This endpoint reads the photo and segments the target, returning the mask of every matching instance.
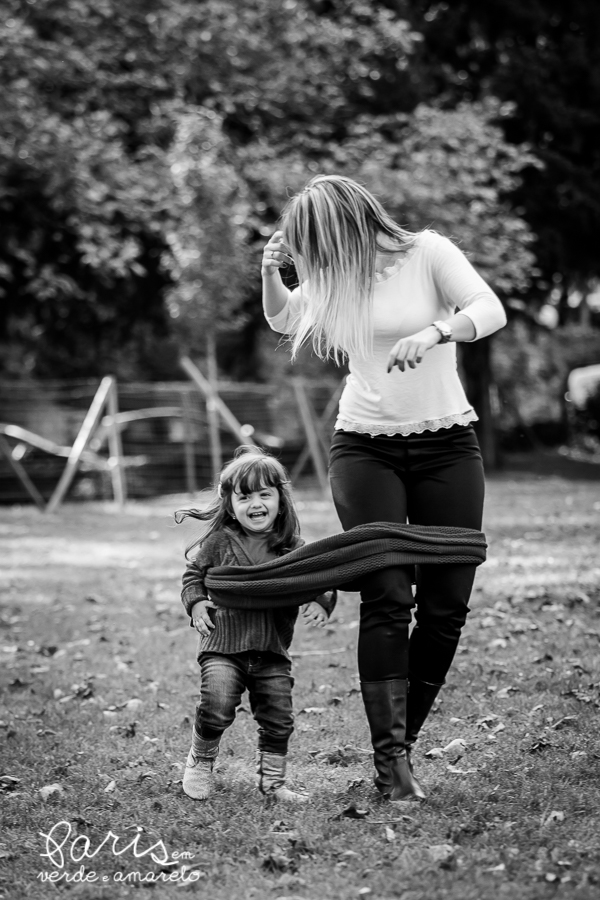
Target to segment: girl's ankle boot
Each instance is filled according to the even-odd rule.
[[[425,795],[409,768],[406,750],[407,679],[394,679],[393,680],[361,683],[361,691],[371,735],[376,773],[374,783],[385,799],[396,801],[425,799]]]
[[[208,741],[200,737],[194,729],[192,743],[186,762],[182,784],[183,790],[190,798],[197,800],[206,800],[212,792],[213,786],[213,767],[219,751],[220,738]]]
[[[304,803],[309,799],[308,795],[290,790],[285,783],[287,756],[265,751],[257,751],[257,782],[260,792],[267,797],[271,797],[283,802],[296,803]]]

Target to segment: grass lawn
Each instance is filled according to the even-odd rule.
[[[490,560],[479,570],[469,622],[446,688],[419,744],[415,765],[430,798],[424,805],[381,803],[373,787],[368,735],[355,672],[358,596],[343,595],[331,624],[322,631],[298,625],[294,644],[296,729],[291,746],[288,781],[309,791],[312,800],[302,809],[264,803],[253,784],[255,727],[246,702],[223,742],[217,792],[207,803],[195,803],[182,795],[181,782],[198,688],[194,633],[188,626],[178,596],[187,528],[172,526],[172,510],[188,501],[180,497],[130,505],[122,516],[103,504],[68,505],[52,517],[28,507],[0,508],[0,691],[0,853],[1,897],[34,900],[65,891],[75,898],[176,897],[189,892],[214,900],[257,898],[468,900],[600,897],[600,482],[532,475],[504,474],[489,480],[486,527]],[[312,540],[340,530],[333,508],[313,491],[297,492],[305,539]],[[159,861],[182,853],[174,867]],[[155,844],[156,863],[146,852]]]

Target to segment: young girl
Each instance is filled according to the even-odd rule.
[[[197,547],[196,557],[189,562],[183,577],[182,601],[194,627],[199,632],[198,657],[201,673],[201,699],[197,705],[191,748],[187,759],[183,781],[183,791],[193,799],[204,800],[211,794],[212,772],[222,734],[232,723],[244,690],[248,689],[252,712],[258,724],[257,783],[261,792],[283,801],[303,802],[307,797],[285,787],[286,758],[289,739],[293,731],[291,659],[288,652],[298,612],[297,608],[269,610],[218,608],[209,598],[204,583],[207,570],[215,566],[260,564],[298,548],[302,543],[286,471],[276,459],[256,448],[241,448],[220,473],[217,499],[205,510],[183,510],[176,513],[176,522],[191,516],[209,524],[202,537],[187,548],[186,555]],[[323,626],[335,605],[335,595],[324,595],[302,607],[306,623]]]

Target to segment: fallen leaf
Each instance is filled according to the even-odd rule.
[[[444,750],[440,747],[436,747],[431,749],[424,754],[425,758],[435,759],[438,758],[443,758],[444,754]]]
[[[539,738],[528,748],[527,752],[531,754],[540,753],[552,746],[550,742],[544,738]]]
[[[453,765],[449,764],[446,766],[446,770],[454,774],[467,775],[472,774],[476,774],[477,770],[475,769],[462,769]]]
[[[428,852],[432,860],[437,863],[442,867],[448,867],[450,863],[455,860],[456,848],[453,844],[441,844],[428,847]]]
[[[544,826],[550,824],[561,822],[563,822],[565,818],[565,814],[563,811],[553,810],[548,815],[543,823]]]
[[[0,775],[0,789],[7,791],[14,790],[17,785],[21,782],[21,779],[17,777],[8,775]]]
[[[498,865],[482,870],[484,871],[494,873],[500,873],[505,871],[507,866],[503,863],[499,863]]]
[[[476,723],[476,726],[485,730],[488,730],[491,723],[499,718],[499,716],[495,714],[489,714],[479,719]]]
[[[130,711],[138,709],[139,707],[143,705],[143,701],[138,698],[133,698],[125,703],[125,708]]]
[[[443,753],[457,752],[461,752],[465,749],[466,745],[466,740],[459,738],[453,740],[442,749]]]
[[[499,690],[496,695],[500,699],[506,699],[512,692],[516,692],[520,689],[509,686]]]
[[[370,814],[370,809],[363,809],[357,808],[353,803],[333,818],[337,820],[341,818],[345,817],[353,819],[363,819]]]
[[[387,826],[385,828],[385,838],[387,842],[391,842],[395,841],[396,837],[396,832],[391,827]]]
[[[42,787],[39,791],[44,801],[54,794],[58,794],[60,795],[64,794],[64,790],[62,786],[57,783],[55,783]]]
[[[104,792],[107,793],[113,792],[116,788],[116,782],[115,780],[111,780],[104,789]]]
[[[261,863],[261,868],[271,872],[283,871],[291,866],[293,861],[281,851],[275,850],[264,857]]]
[[[508,645],[508,641],[503,638],[497,638],[488,643],[487,648],[490,649],[505,649]]]
[[[571,724],[577,721],[577,716],[568,715],[560,719],[551,726],[553,730],[558,730],[561,728]]]

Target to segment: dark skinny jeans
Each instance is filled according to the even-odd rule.
[[[484,480],[482,459],[473,426],[454,425],[450,428],[410,435],[374,436],[338,431],[333,436],[330,457],[330,478],[334,502],[344,530],[376,521],[481,529],[484,494]],[[358,649],[358,669],[362,681],[377,681],[411,677],[435,684],[443,683],[452,662],[469,609],[468,605],[475,574],[475,565],[431,565],[416,566],[416,593],[413,599],[414,567],[391,567],[365,577],[361,584],[361,607]],[[409,640],[410,611],[416,604],[415,625]]]
[[[285,755],[294,725],[292,706],[292,690],[294,682],[291,672],[291,661],[276,653],[265,651],[245,651],[236,654],[202,653],[199,659],[201,674],[201,698],[196,708],[195,730],[204,740],[217,740],[234,721],[243,693],[248,689],[251,711],[258,725],[258,750]]]

